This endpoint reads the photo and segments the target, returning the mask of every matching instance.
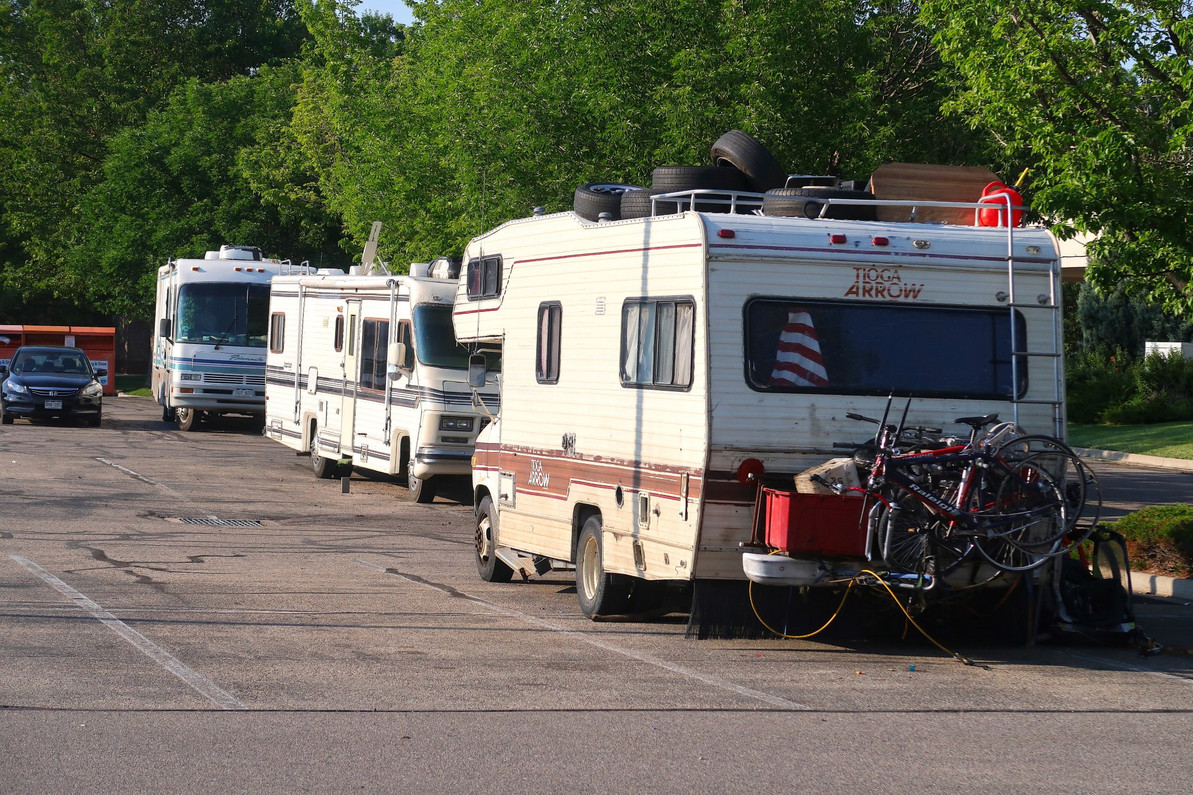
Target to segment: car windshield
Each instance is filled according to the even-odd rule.
[[[467,369],[469,360],[469,349],[456,342],[452,325],[452,306],[422,304],[414,307],[413,314],[416,338],[414,347],[419,360],[427,366],[461,369]],[[499,369],[499,363],[490,362],[496,365],[489,369]]]
[[[26,352],[15,358],[12,363],[10,368],[13,373],[34,373],[77,374],[88,375],[91,371],[87,359],[79,353],[67,352]]]

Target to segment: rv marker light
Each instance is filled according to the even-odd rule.
[[[889,245],[889,239],[885,237],[877,236],[872,238],[872,245],[882,247]]]
[[[718,230],[718,235],[720,238],[731,239],[735,238],[735,231],[731,229],[725,229],[723,228]]]
[[[837,244],[843,244],[847,242],[846,234],[838,233],[834,233],[829,236],[830,243]]]

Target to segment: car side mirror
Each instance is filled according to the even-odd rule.
[[[484,387],[486,379],[487,369],[487,364],[486,357],[482,354],[472,354],[469,359],[468,382],[470,387],[479,389]]]
[[[159,322],[158,336],[164,338],[169,338],[171,335],[171,320],[168,318],[162,318]]]

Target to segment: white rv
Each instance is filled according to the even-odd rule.
[[[500,416],[478,438],[473,474],[478,568],[484,580],[507,580],[528,558],[538,566],[574,564],[581,608],[589,616],[621,610],[642,581],[744,580],[743,557],[753,537],[758,474],[787,478],[842,453],[832,443],[865,440],[875,429],[847,419],[846,412],[881,417],[890,395],[912,397],[908,422],[947,427],[958,417],[996,413],[1036,433],[1060,435],[1065,428],[1058,242],[1044,230],[688,211],[628,220],[590,222],[572,212],[512,220],[473,240],[466,250],[453,314],[460,343],[501,345]],[[806,331],[816,350],[793,338]]]
[[[274,278],[270,300],[266,395],[266,435],[311,458],[316,476],[329,478],[349,473],[353,467],[404,477],[415,501],[432,502],[441,477],[468,476],[476,435],[490,418],[474,406],[467,380],[468,351],[456,344],[451,322],[456,266],[442,258],[431,266],[415,264],[411,269],[416,275],[324,275]],[[480,394],[496,407],[495,385]]]
[[[264,258],[256,247],[224,245],[217,251],[208,251],[203,259],[174,259],[158,270],[153,349],[152,392],[163,408],[162,421],[177,422],[180,430],[197,430],[204,414],[242,414],[260,416],[264,414],[265,353],[270,279],[290,266],[288,262]]]

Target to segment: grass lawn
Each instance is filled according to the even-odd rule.
[[[116,387],[118,391],[130,395],[151,397],[151,392],[149,388],[146,375],[116,375]]]
[[[1172,458],[1193,459],[1193,422],[1187,421],[1144,425],[1128,425],[1122,426],[1069,424],[1068,429],[1068,441],[1071,446],[1133,453]]]

